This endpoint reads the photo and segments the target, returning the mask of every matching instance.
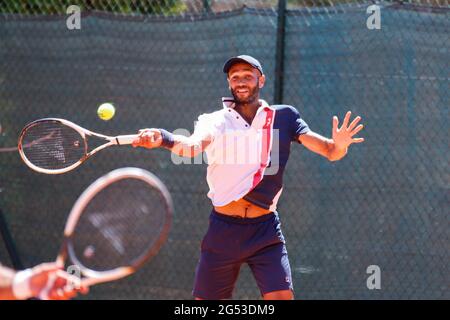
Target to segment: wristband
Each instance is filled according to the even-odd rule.
[[[172,149],[172,148],[174,145],[174,139],[173,134],[164,129],[159,129],[159,130],[161,134],[162,141],[160,146],[163,147],[167,149]]]
[[[13,281],[12,287],[12,291],[16,299],[23,300],[33,297],[33,294],[30,287],[30,280],[33,274],[33,273],[32,269],[25,269],[27,270],[20,271],[15,274]]]

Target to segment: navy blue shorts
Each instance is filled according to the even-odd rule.
[[[248,264],[255,278],[261,294],[282,290],[293,290],[290,267],[284,239],[281,229],[278,213],[274,212],[257,218],[243,218],[224,215],[212,210],[208,230],[201,244],[201,256],[196,271],[193,293],[194,297],[213,300],[230,299],[237,280],[240,268],[243,263]]]

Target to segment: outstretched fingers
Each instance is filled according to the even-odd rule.
[[[343,122],[342,126],[341,126],[340,130],[345,129],[347,128],[349,121],[349,120],[351,116],[351,111],[348,111],[345,116]]]
[[[333,116],[332,123],[332,128],[333,132],[337,132],[338,130],[338,118],[337,116]]]
[[[348,131],[352,131],[354,129],[361,119],[360,115],[359,117],[358,115],[350,124],[347,129]]]
[[[364,126],[361,124],[359,125],[353,130],[352,130],[350,134],[352,137],[362,130]]]

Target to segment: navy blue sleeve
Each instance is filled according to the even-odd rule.
[[[293,132],[292,141],[297,141],[295,142],[301,143],[298,139],[299,136],[306,133],[310,131],[310,129],[307,123],[301,118],[299,113],[297,109],[293,107],[292,107],[294,114],[294,127]]]

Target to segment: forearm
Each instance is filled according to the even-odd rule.
[[[133,147],[144,147],[149,149],[156,148],[164,148],[169,150],[173,153],[183,157],[194,157],[205,149],[211,140],[208,135],[195,134],[188,136],[173,134],[164,129],[157,129],[154,128],[150,129],[141,129],[139,135],[132,143]]]
[[[347,153],[347,148],[342,149],[338,147],[335,143],[333,139],[323,138],[318,142],[317,150],[318,149],[316,152],[320,154],[326,158],[330,161],[337,161],[343,158]]]
[[[203,150],[201,141],[193,136],[189,137],[181,135],[172,135],[174,143],[173,147],[167,148],[173,153],[179,156],[186,157],[194,157],[198,155]]]
[[[12,300],[16,299],[13,293],[12,288],[14,277],[16,273],[14,270],[1,266],[0,267],[0,300]]]
[[[304,134],[299,137],[299,141],[308,149],[326,158],[331,161],[335,161],[339,160],[344,157],[347,152],[347,148],[343,149],[337,147],[333,139],[327,138],[317,133],[311,131],[305,134]]]

